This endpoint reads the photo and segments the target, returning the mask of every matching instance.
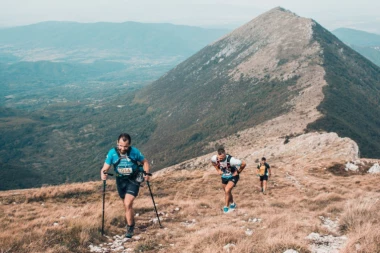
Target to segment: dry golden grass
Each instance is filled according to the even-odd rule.
[[[354,174],[347,176],[336,176],[327,170],[317,169],[305,169],[296,173],[279,166],[273,171],[274,175],[270,180],[267,196],[259,193],[259,181],[253,168],[248,168],[241,174],[241,178],[233,193],[238,210],[224,215],[221,210],[224,198],[219,177],[210,166],[191,170],[181,170],[162,175],[153,179],[151,184],[164,229],[151,221],[155,216],[149,192],[146,186],[140,189],[140,195],[135,202],[136,221],[137,225],[136,234],[142,238],[137,241],[126,242],[125,247],[134,249],[135,252],[227,252],[223,247],[230,243],[235,245],[229,252],[283,252],[287,249],[294,249],[300,252],[310,252],[309,242],[304,238],[312,232],[336,235],[347,235],[348,241],[342,252],[380,252],[380,226],[379,222],[380,188],[378,177],[371,175]],[[0,222],[2,229],[0,233],[0,252],[89,252],[89,243],[97,245],[109,241],[100,235],[102,208],[102,181],[25,190],[0,192]],[[125,223],[123,206],[117,194],[114,180],[107,180],[105,229],[107,235],[123,235]],[[339,232],[332,232],[322,225],[319,216],[328,217],[332,220],[339,218]],[[261,222],[251,222],[255,218],[260,218]],[[289,179],[289,173],[295,178]]]
[[[346,247],[343,252],[380,252],[380,221],[378,212],[380,209],[380,202],[379,198],[373,197],[367,197],[359,196],[359,197],[349,201],[346,205],[340,223],[341,230],[348,233],[350,239]]]

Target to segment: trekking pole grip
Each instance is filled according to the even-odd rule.
[[[152,176],[152,173],[150,173],[143,171],[143,174],[148,176]]]
[[[109,173],[105,171],[102,173],[110,176],[111,176],[115,175],[113,173]]]

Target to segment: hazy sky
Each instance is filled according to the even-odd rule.
[[[275,7],[280,6],[304,17],[312,18],[327,28],[332,29],[344,26],[354,28],[367,27],[366,30],[380,29],[380,0],[294,0],[283,1],[277,0],[191,0],[79,0],[0,0],[0,26],[9,26],[22,25],[52,20],[65,21],[92,22],[104,21],[113,22],[135,21],[140,22],[163,22],[208,27],[236,27],[249,21],[260,14]]]

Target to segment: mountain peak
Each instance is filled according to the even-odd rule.
[[[218,45],[222,52],[227,51],[230,55],[232,51],[245,50],[239,58],[245,58],[245,61],[238,66],[238,70],[233,75],[235,79],[239,78],[241,74],[251,77],[263,78],[266,72],[276,69],[279,61],[290,58],[294,60],[304,53],[312,45],[311,41],[313,37],[313,27],[316,23],[311,19],[301,17],[281,7],[277,7],[268,11],[257,17],[233,31],[214,43],[213,45]],[[278,78],[277,75],[272,77]]]
[[[262,14],[263,15],[264,15],[269,12],[280,12],[291,13],[295,14],[289,10],[286,9],[280,6],[278,6]]]
[[[239,34],[240,33],[245,37],[250,37],[253,32],[261,34],[263,33],[270,34],[268,33],[288,34],[292,34],[298,30],[293,27],[307,26],[308,30],[311,30],[310,24],[312,23],[311,19],[303,18],[290,11],[285,9],[281,7],[277,7],[258,16],[239,28],[235,30],[232,34],[235,32]]]
[[[310,18],[301,17],[281,7],[277,7],[253,19],[197,53],[155,82],[137,97],[143,97],[153,112],[158,114],[161,121],[157,124],[151,139],[147,142],[148,152],[155,155],[154,159],[164,160],[158,152],[160,142],[175,143],[173,149],[181,150],[176,156],[177,162],[183,153],[198,155],[219,146],[221,137],[235,134],[243,129],[253,129],[259,138],[251,142],[256,144],[260,141],[290,135],[301,135],[311,126],[315,129],[324,129],[333,119],[312,125],[338,106],[326,104],[327,108],[323,111],[317,109],[334,91],[326,95],[323,91],[335,85],[345,85],[344,80],[339,78],[350,74],[346,71],[354,66],[358,56],[330,33]],[[374,79],[378,77],[377,70],[363,62],[363,68],[357,71],[353,68],[350,80],[361,82],[359,78],[363,73]],[[371,91],[367,95],[377,94],[375,88],[371,87]],[[205,146],[213,140],[218,140],[215,145]],[[346,70],[338,68],[343,64],[347,64]],[[326,71],[328,71],[329,82],[326,81]],[[354,92],[347,97],[356,97]],[[371,104],[366,108],[377,107]],[[173,162],[166,160],[166,165]],[[340,76],[330,75],[334,72]],[[346,132],[344,136],[352,136]],[[356,89],[354,83],[351,89]],[[338,94],[344,88],[340,87]],[[377,86],[376,81],[372,86]],[[346,118],[352,118],[353,114]]]

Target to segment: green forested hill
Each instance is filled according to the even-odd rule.
[[[380,67],[380,35],[366,32],[353,29],[345,28],[340,28],[333,31],[333,34],[339,38],[342,41],[347,44],[356,51]]]

